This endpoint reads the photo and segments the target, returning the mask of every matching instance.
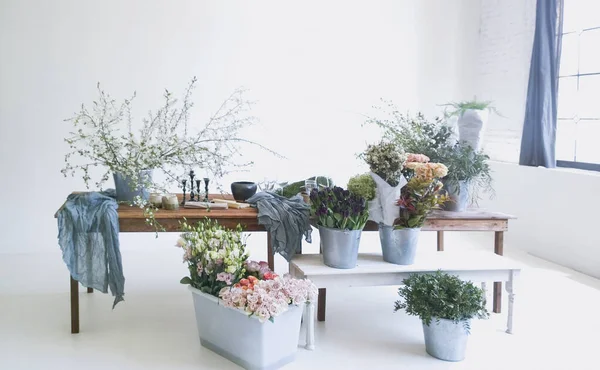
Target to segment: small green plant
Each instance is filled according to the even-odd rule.
[[[396,301],[394,311],[405,309],[407,314],[419,317],[425,325],[430,325],[433,319],[447,319],[456,323],[463,322],[466,330],[470,330],[469,320],[473,318],[485,319],[489,317],[489,313],[486,308],[486,300],[482,290],[469,281],[460,280],[457,276],[450,275],[439,270],[430,274],[413,274],[403,281],[404,285],[397,291],[402,300]]]
[[[317,225],[342,230],[362,230],[368,219],[368,211],[366,208],[366,202],[364,198],[340,187],[336,186],[332,188],[325,188],[321,190],[313,189],[310,195],[311,205],[311,215],[317,219]]]
[[[444,114],[446,118],[455,117],[459,117],[463,115],[467,110],[487,110],[491,113],[494,113],[500,115],[496,108],[492,105],[493,101],[478,101],[475,99],[470,101],[454,102],[443,104],[441,106],[451,107],[451,109],[446,109]]]
[[[374,199],[376,195],[376,186],[375,182],[372,177],[368,174],[360,174],[362,175],[357,175],[351,178],[348,183],[347,188],[351,193],[364,197],[368,202]]]
[[[280,188],[276,189],[275,192],[276,194],[281,195],[287,198],[293,197],[304,190],[305,186],[305,180],[301,180],[291,183],[284,182],[279,184]],[[324,176],[314,176],[307,179],[306,180],[316,180],[317,184],[320,189],[327,187],[333,187],[334,183],[332,179],[328,177]]]

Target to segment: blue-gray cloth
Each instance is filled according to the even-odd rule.
[[[312,243],[311,236],[312,229],[309,220],[310,207],[304,201],[302,197],[297,195],[289,199],[273,193],[264,192],[260,192],[245,201],[254,205],[258,208],[258,218],[259,224],[263,225],[268,232],[270,232],[273,251],[280,254],[289,262],[297,252],[301,250],[302,238],[304,236],[307,242]]]
[[[124,278],[118,240],[119,227],[117,207],[114,190],[110,189],[104,192],[94,192],[69,195],[66,202],[57,215],[58,223],[58,238],[63,257],[72,277],[86,287],[91,288],[107,293],[109,287],[114,298],[113,309],[118,302],[124,301]]]

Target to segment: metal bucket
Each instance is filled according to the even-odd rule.
[[[141,196],[145,200],[149,200],[149,194],[148,190],[143,187],[143,183],[141,184],[135,189],[131,179],[129,176],[125,176],[119,173],[114,173],[113,176],[115,184],[115,189],[116,193],[117,201],[133,202],[134,198],[137,196]],[[147,181],[152,179],[152,170],[144,170],[140,172],[139,177],[142,178],[146,177]]]
[[[383,260],[390,263],[401,265],[410,265],[414,263],[418,240],[421,228],[407,228],[394,230],[392,226],[388,226],[380,224],[379,227],[379,233],[383,256]]]
[[[467,208],[469,201],[470,195],[468,182],[464,181],[459,181],[458,184],[454,183],[450,183],[444,182],[444,188],[450,200],[444,204],[443,207],[447,211],[464,212]]]
[[[436,358],[446,361],[462,361],[465,357],[468,334],[463,321],[456,323],[450,320],[433,318],[429,326],[423,323],[423,327],[426,351],[430,355]]]
[[[348,269],[355,268],[357,263],[358,251],[360,240],[362,230],[345,230],[335,229],[319,226],[319,230],[324,264],[330,267],[342,269]]]

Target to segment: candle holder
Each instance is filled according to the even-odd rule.
[[[196,182],[197,200],[200,201],[201,199],[201,190],[200,185],[202,180],[198,179],[194,181]]]
[[[191,186],[190,193],[190,201],[194,201],[196,200],[195,197],[196,194],[194,192],[194,179],[195,175],[193,170],[191,170],[189,174],[190,178],[190,188]],[[198,201],[199,199],[199,193],[198,195]]]
[[[208,178],[204,178],[205,188],[205,196],[204,201],[207,202],[209,201],[208,194],[209,179]]]
[[[188,180],[184,179],[180,182],[182,183],[183,195],[181,205],[184,206],[186,201],[186,185],[187,181]]]

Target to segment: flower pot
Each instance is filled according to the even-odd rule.
[[[390,263],[401,265],[410,265],[414,263],[417,247],[419,237],[421,228],[415,228],[395,229],[391,226],[381,225],[380,223],[379,228],[379,233],[383,256],[383,260]]]
[[[231,184],[231,188],[232,194],[236,202],[244,202],[255,194],[257,190],[257,184],[253,182],[241,181],[243,182],[235,182]]]
[[[369,172],[376,185],[376,198],[369,205],[369,220],[378,223],[382,223],[386,225],[392,225],[394,221],[398,216],[399,210],[399,206],[395,204],[401,193],[401,189],[407,182],[403,175],[399,180],[399,184],[393,187],[378,175],[372,172]]]
[[[459,181],[458,184],[454,183],[444,182],[444,188],[449,198],[449,200],[443,205],[443,209],[448,211],[463,212],[468,208],[470,196],[469,185],[468,181]]]
[[[355,268],[357,263],[358,251],[362,230],[345,230],[335,229],[319,226],[319,231],[322,249],[323,259],[324,264],[330,267],[342,269],[348,269]]]
[[[246,369],[258,370],[277,369],[293,361],[297,351],[303,306],[290,306],[288,311],[274,318],[273,322],[269,321],[262,323],[254,316],[249,317],[245,311],[223,306],[218,298],[204,293],[190,286],[189,288],[192,293],[200,342],[203,347],[207,348]]]
[[[430,355],[436,358],[446,361],[462,361],[465,357],[466,348],[468,336],[464,321],[456,323],[450,320],[433,318],[429,326],[423,323],[423,327],[426,351]]]
[[[482,110],[466,109],[458,118],[457,123],[459,135],[459,141],[467,143],[477,151],[481,148],[481,144],[486,124],[490,113],[486,110]]]
[[[115,184],[115,188],[117,201],[132,202],[134,201],[135,197],[140,196],[142,199],[147,200],[149,199],[149,194],[148,190],[143,187],[143,182],[139,184],[139,186],[132,185],[132,181],[130,177],[123,175],[119,173],[114,173],[113,176]],[[151,181],[153,172],[152,170],[141,170],[139,176],[142,180],[144,177],[147,181]]]

